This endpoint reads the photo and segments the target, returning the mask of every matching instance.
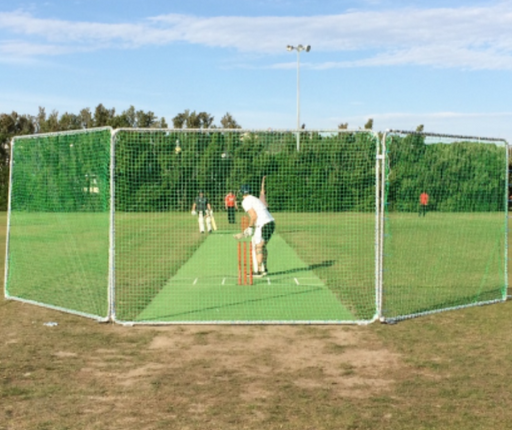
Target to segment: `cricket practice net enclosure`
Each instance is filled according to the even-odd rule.
[[[370,130],[280,131],[203,129],[100,129],[15,137],[12,142],[5,289],[5,297],[97,319],[128,324],[222,323],[226,324],[317,323],[367,323],[377,320],[392,321],[432,312],[506,300],[506,242],[508,147],[506,141],[404,132],[375,133]],[[267,275],[258,278],[241,271],[241,260],[252,262],[250,236],[241,242],[235,238],[247,227],[247,215],[242,208],[241,186],[249,187],[252,195],[264,201],[275,221],[275,231],[266,243]],[[191,211],[200,194],[207,199],[208,213]],[[226,195],[235,193],[235,210],[229,215],[226,209]]]

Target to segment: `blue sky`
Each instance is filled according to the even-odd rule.
[[[50,111],[77,113],[86,106],[93,110],[99,103],[120,113],[132,105],[137,109],[150,110],[172,125],[172,117],[186,109],[211,112],[217,125],[227,111],[245,128],[294,129],[297,119],[297,53],[286,51],[286,45],[311,44],[311,52],[300,54],[300,95],[301,121],[310,129],[334,129],[342,122],[357,130],[373,117],[375,130],[396,129],[411,130],[424,123],[425,131],[512,139],[512,109],[508,97],[512,92],[512,1],[367,0],[355,1],[318,0],[48,0],[0,0],[0,113],[37,114],[39,105]]]

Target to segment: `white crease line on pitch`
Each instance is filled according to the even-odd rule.
[[[193,281],[193,285],[197,285],[196,284],[198,280],[198,278],[195,278],[194,283]]]
[[[226,278],[223,278],[222,283],[223,286],[225,283]]]
[[[295,283],[298,285],[300,285],[298,279],[296,278],[294,278]]]

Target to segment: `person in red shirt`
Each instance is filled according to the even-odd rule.
[[[429,200],[429,196],[426,192],[422,192],[420,195],[420,199],[419,216],[425,216],[427,212],[428,204]]]
[[[238,210],[237,202],[235,193],[231,190],[225,197],[225,207],[227,211],[228,215],[228,220],[229,224],[234,224],[236,223],[235,216],[235,211]]]

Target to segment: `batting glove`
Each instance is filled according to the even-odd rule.
[[[244,236],[247,237],[252,236],[254,231],[253,227],[247,227],[244,231]]]
[[[197,214],[198,213],[194,210],[192,210],[191,213],[192,216],[196,216]]]

